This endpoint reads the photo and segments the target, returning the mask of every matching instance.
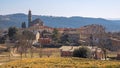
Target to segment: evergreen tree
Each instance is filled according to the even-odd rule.
[[[24,28],[26,28],[26,23],[24,22],[23,21],[21,27]]]
[[[54,28],[52,37],[54,41],[58,42],[59,38],[59,33],[57,29],[55,29]]]
[[[10,39],[13,39],[17,33],[17,28],[15,27],[10,27],[8,30],[8,35]]]

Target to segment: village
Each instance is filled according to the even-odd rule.
[[[9,61],[11,57],[21,57],[21,58],[30,56],[31,58],[36,57],[52,57],[50,56],[59,57],[73,57],[74,53],[74,51],[78,49],[83,47],[87,48],[91,51],[89,59],[90,58],[98,60],[116,60],[120,59],[120,50],[119,52],[120,45],[119,32],[117,36],[117,32],[116,35],[113,33],[106,32],[104,27],[100,25],[94,24],[77,28],[55,28],[47,26],[46,26],[42,20],[38,18],[34,20],[32,20],[32,15],[31,10],[29,10],[28,15],[28,28],[24,22],[21,25],[22,28],[19,28],[11,27],[7,30],[1,31],[0,36],[1,41],[0,48],[0,53],[1,53],[0,57],[6,57],[6,53],[5,55],[4,52],[8,52],[7,57],[9,57]],[[111,55],[114,51],[115,52],[114,56],[111,57]],[[22,55],[25,54],[25,56]]]

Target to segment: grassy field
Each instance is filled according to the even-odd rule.
[[[0,55],[0,65],[5,64],[12,61],[20,60],[21,58],[20,53],[14,53],[14,52],[12,49],[11,52],[1,52]],[[44,52],[40,53],[42,56],[43,57],[48,57],[48,53],[50,57],[60,57],[60,52],[58,48],[43,48],[42,51]],[[39,49],[36,49],[35,51],[34,49],[33,58],[39,58],[40,57],[39,52],[40,52]],[[26,55],[26,57],[25,56],[25,55],[23,52],[22,58],[26,58],[31,58],[31,53],[29,51],[29,49]]]
[[[42,58],[39,58],[39,53],[41,49],[35,49],[34,51],[33,58],[31,59],[29,51],[28,51],[27,55],[27,59],[23,53],[23,57],[22,55],[23,59],[21,60],[19,53],[13,53],[13,51],[11,51],[12,53],[12,55],[11,55],[9,60],[9,52],[4,52],[0,53],[0,68],[120,68],[120,61],[112,60],[114,61],[109,61],[95,60],[91,59],[75,58],[66,58],[60,57],[60,52],[58,48],[43,48],[42,51],[44,51],[40,54],[42,54]],[[110,52],[107,54],[111,57],[115,57],[117,53]],[[50,54],[50,56],[48,59],[48,54]],[[19,56],[14,56],[17,54]]]
[[[0,66],[0,68],[119,68],[120,66],[120,61],[109,61],[95,60],[90,59],[76,58],[64,58],[58,57],[60,58],[51,57],[49,58],[35,58],[29,59],[31,58],[21,60],[17,60],[15,61],[9,62]]]

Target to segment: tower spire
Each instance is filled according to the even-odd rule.
[[[31,10],[29,8],[28,15],[28,27],[30,27],[31,26],[32,16]]]

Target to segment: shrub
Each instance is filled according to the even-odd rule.
[[[80,47],[79,49],[75,49],[73,53],[73,57],[77,57],[86,58],[90,58],[91,56],[91,50],[89,48],[85,47]]]

